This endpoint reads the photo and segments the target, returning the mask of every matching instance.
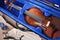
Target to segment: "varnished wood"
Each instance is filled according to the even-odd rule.
[[[56,31],[53,36],[53,38],[57,38],[60,37],[60,31]]]
[[[55,30],[50,26],[50,23],[48,27],[46,25],[49,20],[44,18],[46,17],[44,16],[42,11],[36,8],[32,8],[28,11],[30,12],[42,18],[43,18],[44,21],[41,23],[44,24],[40,26],[38,23],[40,23],[30,17],[29,16],[25,16],[26,18],[26,22],[31,25],[35,27],[39,26],[43,29],[43,33],[47,35],[48,37],[52,37]],[[35,23],[37,22],[37,24]],[[44,25],[46,26],[43,26]]]

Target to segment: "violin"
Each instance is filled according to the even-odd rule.
[[[27,15],[25,15],[25,19],[28,24],[36,28],[38,26],[42,28],[44,34],[47,34],[45,35],[51,38],[56,38],[56,34],[57,34],[59,33],[54,34],[56,31],[53,27],[52,25],[54,24],[50,21],[52,20],[49,20],[49,17],[44,16],[44,14],[40,9],[36,8],[32,8],[28,11],[38,16],[43,19],[42,23],[39,22]]]

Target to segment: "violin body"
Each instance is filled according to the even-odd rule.
[[[60,31],[56,31],[53,36],[53,38],[57,38],[60,37]]]
[[[43,23],[44,24],[48,24],[46,23],[50,20],[45,19],[45,16],[44,16],[42,11],[36,8],[32,8],[28,11],[42,18],[43,20],[42,24]],[[44,26],[40,26],[42,29],[43,29],[43,33],[45,33],[48,37],[52,37],[55,30],[49,25],[48,27],[46,26],[45,25],[46,30],[42,27]],[[39,26],[39,25],[40,24],[35,24],[35,22],[38,22],[32,18],[28,16],[25,16],[26,22],[31,25],[35,27]]]

